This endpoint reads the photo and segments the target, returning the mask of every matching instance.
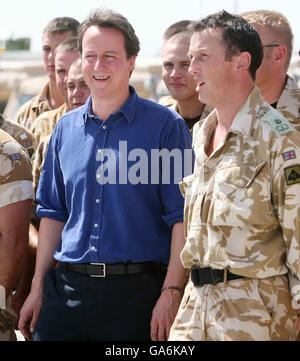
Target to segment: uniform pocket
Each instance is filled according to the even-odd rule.
[[[216,173],[215,178],[215,185],[212,198],[212,210],[210,213],[210,220],[213,225],[243,226],[247,224],[258,225],[268,224],[272,220],[273,216],[270,198],[270,193],[268,175],[263,171],[267,161],[261,161],[254,164],[242,166],[235,165],[228,167],[219,169]]]
[[[193,174],[183,179],[185,180],[180,184],[181,191],[185,199],[184,216],[185,234],[186,238],[190,231],[198,230],[203,221],[202,222],[201,212],[202,204],[205,192],[205,188],[200,185],[198,177],[201,175],[197,174]]]

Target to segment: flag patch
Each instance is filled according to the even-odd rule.
[[[24,148],[28,148],[32,146],[32,142],[29,140],[24,142],[23,141],[22,145]]]
[[[298,164],[284,169],[286,181],[287,185],[291,185],[296,183],[300,183],[300,165]]]
[[[284,160],[287,161],[293,159],[297,158],[296,157],[295,151],[293,150],[285,152],[282,155]]]
[[[19,153],[15,153],[15,154],[10,155],[11,160],[15,161],[20,160],[21,160],[21,155]]]

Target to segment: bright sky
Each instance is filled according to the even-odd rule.
[[[44,27],[52,18],[63,16],[75,17],[80,22],[86,17],[90,10],[100,7],[106,7],[117,11],[126,16],[133,26],[141,42],[141,55],[160,55],[162,33],[168,26],[177,21],[185,19],[196,20],[204,16],[223,9],[232,12],[240,12],[250,10],[264,9],[280,11],[287,17],[292,27],[295,38],[295,50],[300,50],[300,2],[293,0],[178,0],[84,0],[48,0],[44,1],[28,0],[7,0],[1,6],[0,39],[12,37],[30,37],[32,42],[31,49],[35,52],[39,52],[41,47],[41,34]]]

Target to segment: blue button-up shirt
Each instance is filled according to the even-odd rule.
[[[63,222],[65,226],[62,233],[62,242],[53,255],[58,261],[74,263],[95,262],[115,263],[120,262],[144,262],[148,261],[168,263],[170,252],[171,229],[173,224],[183,221],[183,211],[184,201],[177,184],[180,180],[174,169],[175,165],[182,166],[182,170],[191,173],[191,135],[184,121],[176,112],[150,101],[138,97],[133,88],[130,87],[131,96],[119,111],[112,115],[104,122],[93,115],[90,96],[85,105],[66,114],[58,122],[52,135],[37,191],[38,215]],[[175,149],[177,157],[175,162],[164,163],[161,157],[157,163],[157,151],[162,149],[171,151]],[[182,153],[182,162],[178,154]],[[182,172],[181,178],[187,174]]]

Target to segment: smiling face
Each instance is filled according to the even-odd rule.
[[[67,87],[68,89],[67,94],[68,92],[68,105],[71,110],[76,108],[85,104],[86,101],[90,94],[90,90],[85,82],[83,78],[82,71],[82,65],[80,60],[73,62],[70,68],[68,75]]]
[[[51,33],[47,31],[45,31],[42,36],[42,53],[44,65],[44,68],[46,73],[50,79],[55,80],[55,66],[54,57],[55,59],[54,52],[55,48],[62,42],[72,36],[72,32],[70,31],[60,34]]]
[[[234,66],[232,61],[225,60],[225,49],[222,43],[222,32],[218,29],[208,29],[203,31],[194,33],[191,39],[189,51],[191,62],[189,70],[194,77],[197,83],[196,91],[199,93],[199,100],[203,103],[216,107],[224,102],[228,102],[228,94],[230,97],[230,91],[231,83],[234,77]]]
[[[190,60],[188,56],[189,44],[185,42],[181,42],[176,36],[167,41],[164,45],[163,50],[163,61],[162,76],[166,86],[168,89],[171,95],[175,100],[182,101],[190,99],[194,97],[198,97],[198,94],[196,92],[196,82],[192,74],[188,71],[190,63]]]
[[[90,89],[92,96],[101,99],[109,99],[111,100],[118,99],[128,93],[128,87],[130,74],[133,69],[136,57],[134,56],[127,59],[127,56],[124,44],[124,35],[119,31],[113,28],[106,28],[95,26],[91,26],[86,31],[82,40],[82,68],[84,80]]]

